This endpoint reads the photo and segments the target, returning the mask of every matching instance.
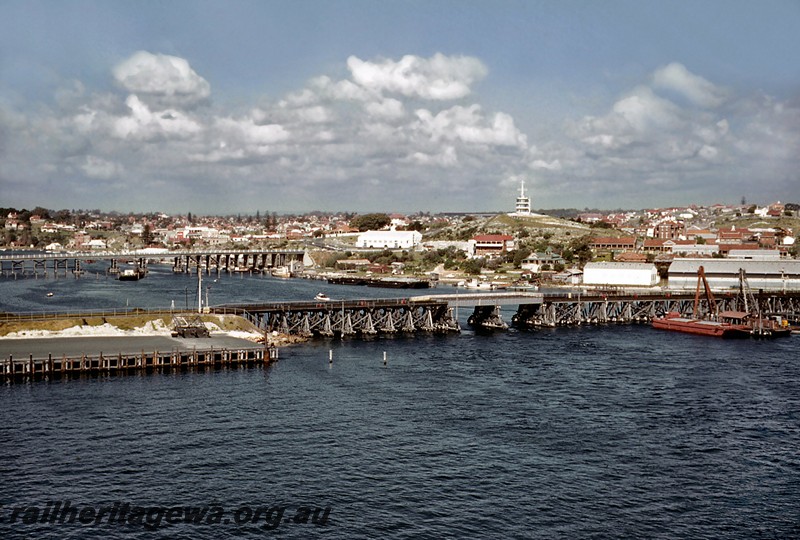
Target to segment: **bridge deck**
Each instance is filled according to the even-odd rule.
[[[266,254],[282,254],[299,256],[304,254],[305,250],[273,249],[205,249],[201,250],[179,250],[164,252],[145,252],[133,250],[129,251],[112,251],[78,252],[46,253],[32,254],[28,253],[6,254],[0,255],[0,262],[31,260],[51,260],[74,259],[85,260],[138,258],[155,259],[181,257],[191,257],[211,255],[243,255]]]

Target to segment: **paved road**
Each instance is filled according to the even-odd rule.
[[[221,335],[215,336],[207,338],[174,338],[166,336],[85,337],[18,338],[0,338],[0,358],[7,359],[11,354],[15,358],[28,358],[31,354],[36,358],[47,358],[49,354],[56,356],[77,356],[85,353],[95,355],[101,352],[107,355],[128,354],[157,351],[184,350],[219,348],[236,349],[259,348],[264,346],[244,339]]]

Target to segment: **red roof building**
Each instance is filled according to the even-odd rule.
[[[475,243],[475,247],[474,251],[476,256],[487,255],[496,255],[513,249],[513,237],[509,235],[498,235],[477,235],[471,240]]]
[[[635,251],[636,247],[636,237],[621,237],[617,238],[613,237],[599,237],[591,240],[590,248],[596,251]]]

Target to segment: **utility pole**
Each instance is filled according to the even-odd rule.
[[[199,262],[198,260],[197,272],[198,276],[198,313],[202,313],[202,274]]]

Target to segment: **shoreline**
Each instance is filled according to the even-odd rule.
[[[47,329],[35,328],[33,324],[23,324],[22,328],[0,335],[0,340],[28,339],[42,340],[67,338],[114,337],[172,337],[172,329],[159,318],[146,321],[143,325],[127,329],[111,323],[104,320],[101,324],[76,324],[59,329]],[[210,338],[221,337],[235,338],[263,344],[266,339],[266,345],[270,347],[282,347],[307,341],[306,338],[274,332],[268,333],[263,333],[259,331],[248,322],[238,316],[220,316],[218,322],[203,321],[210,333]],[[235,324],[238,329],[222,328],[217,322],[222,323],[229,322],[231,317],[236,317]],[[241,329],[247,326],[251,329]]]

